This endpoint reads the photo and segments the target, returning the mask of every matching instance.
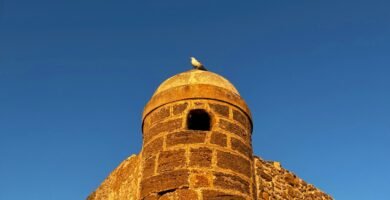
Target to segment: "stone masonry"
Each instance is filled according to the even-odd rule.
[[[217,190],[222,193],[228,191],[231,197],[249,199],[254,193],[254,175],[250,132],[251,126],[249,121],[241,111],[224,103],[212,100],[185,100],[162,106],[146,117],[144,123],[144,147],[142,151],[142,161],[145,165],[140,185],[140,199],[148,199],[156,196],[173,195],[175,189],[180,188],[193,196],[203,196],[204,199],[208,199],[210,195],[215,195],[215,192],[199,192]],[[187,130],[186,120],[188,111],[193,109],[201,109],[210,114],[214,126],[212,131]]]
[[[89,200],[189,200],[240,200],[273,199],[332,199],[331,197],[305,182],[292,173],[284,169],[276,162],[267,162],[253,155],[251,138],[252,130],[252,120],[250,111],[233,86],[224,78],[214,73],[196,70],[192,70],[175,76],[169,79],[161,85],[145,108],[143,116],[143,147],[141,153],[127,159],[116,169],[109,176],[96,191],[89,196]]]

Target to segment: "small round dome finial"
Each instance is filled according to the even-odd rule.
[[[215,73],[208,71],[202,70],[198,70],[194,69],[196,70],[191,70],[181,73],[180,73],[169,78],[162,83],[160,85],[155,92],[154,95],[170,89],[175,87],[187,85],[200,85],[198,84],[206,85],[210,85],[225,89],[234,93],[238,95],[240,95],[239,93],[233,84],[225,78]]]

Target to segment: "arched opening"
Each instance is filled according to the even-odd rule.
[[[205,110],[201,109],[196,109],[190,111],[187,117],[187,128],[191,130],[202,130],[207,131],[211,129],[211,119],[209,115]]]

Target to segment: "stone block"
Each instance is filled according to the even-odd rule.
[[[222,119],[220,119],[219,124],[220,128],[221,128],[226,131],[230,132],[244,139],[244,141],[248,141],[248,143],[250,142],[250,138],[248,133],[247,131],[243,129],[239,126],[226,120]]]
[[[144,147],[143,151],[143,155],[144,159],[146,159],[153,155],[155,155],[157,152],[162,151],[163,147],[163,138],[161,137],[159,138],[157,138]]]
[[[218,132],[212,132],[211,139],[210,138],[210,143],[220,145],[218,146],[226,147],[227,145],[227,136],[225,134]]]
[[[157,122],[161,121],[169,117],[170,115],[170,107],[166,106],[168,107],[162,107],[151,113],[150,120],[151,124],[153,124]]]
[[[235,138],[231,138],[231,147],[232,149],[237,151],[249,158],[253,157],[252,156],[252,149],[245,144],[239,140]]]
[[[249,161],[241,157],[230,153],[219,151],[217,153],[217,166],[225,169],[229,169],[238,173],[240,173],[248,177],[250,177],[251,173],[251,166]]]
[[[262,180],[269,182],[273,181],[272,180],[272,176],[268,174],[262,170],[258,170],[258,174]]]
[[[194,174],[190,179],[191,184],[196,188],[207,187],[211,186],[210,185],[210,181],[207,175],[205,174]]]
[[[188,103],[179,103],[181,104],[177,104],[173,105],[173,114],[176,115],[183,113],[188,106]]]
[[[143,178],[147,178],[154,175],[155,167],[156,156],[152,156],[150,157],[146,159],[145,158],[144,167],[143,174]]]
[[[180,117],[179,119],[175,119],[164,122],[157,123],[150,128],[149,130],[145,130],[143,135],[144,137],[144,142],[147,142],[156,135],[163,132],[170,132],[178,129],[182,127],[183,120]]]
[[[158,200],[176,200],[175,196],[175,192],[167,192],[169,193],[165,193],[160,196]]]
[[[164,151],[160,153],[158,160],[158,167],[157,171],[160,173],[162,172],[171,171],[175,169],[176,168],[184,167],[186,163],[185,152],[184,148],[179,150],[165,151]]]
[[[284,180],[287,181],[285,182],[294,187],[295,187],[299,185],[299,179],[294,175],[290,173],[286,173],[284,176]]]
[[[222,105],[218,104],[212,104],[210,103],[209,105],[212,110],[216,113],[227,118],[229,117],[229,107],[227,106]]]
[[[205,140],[207,132],[205,131],[179,131],[181,132],[177,132],[169,134],[167,137],[166,143],[167,147],[176,146],[174,145],[183,144],[203,143],[206,141]]]
[[[233,110],[233,119],[235,120],[244,126],[245,128],[250,129],[251,125],[248,119],[244,114],[237,110]]]
[[[212,150],[208,148],[204,147],[200,147],[202,148],[192,149],[191,148],[190,155],[190,166],[204,167],[208,167],[211,166],[212,156]]]
[[[175,192],[176,194],[176,199],[181,200],[198,200],[198,195],[195,191],[187,189],[180,189]]]
[[[224,173],[215,173],[214,186],[224,189],[228,189],[235,190],[239,191],[244,194],[250,194],[250,184],[246,181],[238,176]]]
[[[141,184],[141,199],[153,193],[160,193],[166,191],[167,191],[178,188],[189,187],[189,180],[188,182],[189,175],[189,171],[187,170],[175,170],[177,171],[173,171],[148,178],[149,179],[144,179]]]
[[[270,199],[270,195],[266,192],[262,192],[261,194],[261,198],[259,199],[269,200]]]

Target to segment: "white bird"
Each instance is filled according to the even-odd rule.
[[[197,60],[197,59],[193,57],[189,57],[191,58],[191,63],[192,65],[195,69],[207,71],[207,70],[202,63]]]

